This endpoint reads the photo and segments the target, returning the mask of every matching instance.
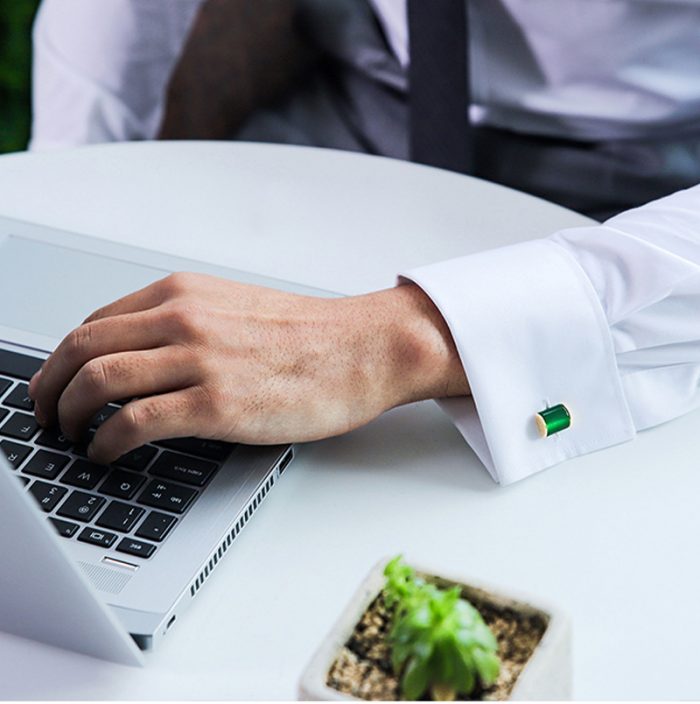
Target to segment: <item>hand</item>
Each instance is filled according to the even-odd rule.
[[[197,274],[177,273],[96,311],[62,341],[29,384],[38,422],[45,427],[58,421],[66,436],[76,441],[84,434],[93,415],[108,401],[133,398],[99,428],[89,449],[90,458],[106,464],[146,442],[188,435],[254,444],[269,444],[317,439],[343,433],[364,424],[393,406],[430,397],[466,394],[470,391],[447,327],[429,299],[413,284],[363,296],[327,299],[296,295]]]

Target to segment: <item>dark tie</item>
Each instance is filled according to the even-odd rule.
[[[466,0],[408,0],[407,4],[410,48],[410,61],[409,76],[410,156],[413,161],[464,173],[471,171],[472,161],[471,137],[468,116],[469,103]]]

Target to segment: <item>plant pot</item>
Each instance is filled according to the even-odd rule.
[[[430,571],[413,566],[418,575],[441,587],[459,586],[463,596],[479,610],[499,641],[498,654],[502,662],[501,673],[495,685],[473,695],[483,699],[544,700],[562,700],[571,698],[572,678],[571,661],[572,657],[571,630],[568,617],[556,608],[542,601],[518,594],[506,593],[469,579],[433,575]],[[369,573],[307,666],[300,680],[299,698],[303,700],[344,700],[401,698],[384,652],[383,638],[375,631],[386,632],[387,620],[382,623],[380,594],[385,582],[383,571],[389,559],[382,559]],[[368,634],[374,638],[374,644],[365,652]],[[338,686],[345,687],[350,693],[339,691]],[[352,649],[345,648],[350,642]]]

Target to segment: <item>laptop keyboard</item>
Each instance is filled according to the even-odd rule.
[[[95,429],[119,409],[119,404],[108,404],[93,417],[91,428],[84,442],[73,444],[55,428],[42,430],[32,415],[33,404],[27,393],[29,379],[40,367],[42,360],[0,349],[0,448],[32,497],[37,501],[60,536],[144,559],[151,557],[166,537],[172,532],[230,454],[234,446],[224,442],[194,438],[177,438],[142,446],[126,454],[110,466],[97,465],[87,459],[86,448]]]

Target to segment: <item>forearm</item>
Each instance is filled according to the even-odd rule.
[[[428,296],[415,284],[407,284],[365,296],[346,299],[347,305],[357,307],[357,325],[372,342],[373,356],[370,363],[381,372],[375,372],[375,378],[383,380],[385,405],[389,408],[407,403],[434,398],[468,395],[471,391],[453,339],[443,318]]]

